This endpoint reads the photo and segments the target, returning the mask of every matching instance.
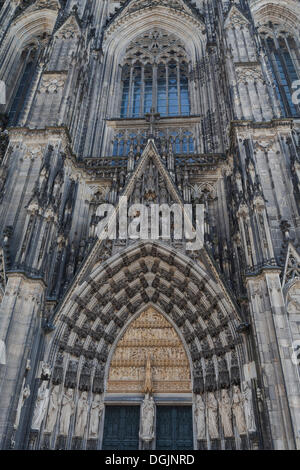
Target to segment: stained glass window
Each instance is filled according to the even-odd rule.
[[[176,38],[167,34],[162,31],[153,31],[144,35],[129,47],[123,68],[122,85],[121,118],[127,118],[142,117],[153,108],[163,116],[169,116],[190,115],[188,71],[188,64],[184,48]]]
[[[292,97],[293,91],[293,82],[299,79],[296,69],[297,59],[297,53],[294,49],[293,41],[289,38],[281,38],[274,39],[269,37],[265,40],[265,44],[267,51],[271,70],[275,85],[276,91],[280,104],[282,114],[286,116],[294,116],[299,115],[299,107],[293,103]]]

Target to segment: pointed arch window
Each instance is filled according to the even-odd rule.
[[[9,112],[9,126],[16,126],[23,110],[28,96],[38,57],[38,49],[35,47],[30,47],[23,51],[21,58],[21,66],[20,71],[12,101],[12,103]]]
[[[263,40],[269,60],[270,66],[274,81],[282,112],[284,116],[296,116],[300,115],[300,110],[299,105],[293,103],[292,95],[294,91],[293,88],[293,83],[300,79],[299,62],[299,56],[295,41],[292,37],[285,33],[279,35],[274,31],[272,35],[263,34]]]
[[[153,108],[163,116],[177,116],[190,114],[188,70],[188,60],[184,47],[176,37],[160,30],[155,30],[145,34],[129,46],[126,54],[122,71],[122,83],[121,118],[133,118],[142,117]]]

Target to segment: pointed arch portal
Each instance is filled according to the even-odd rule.
[[[73,289],[55,317],[56,327],[44,358],[52,370],[44,419],[32,433],[31,448],[80,449],[141,449],[244,448],[248,446],[248,426],[243,408],[243,368],[245,351],[241,335],[237,331],[240,315],[232,303],[222,284],[211,271],[206,271],[207,259],[204,251],[196,262],[184,255],[156,242],[135,243],[120,253],[105,260],[98,256],[93,269],[85,271],[85,277]],[[145,415],[146,411],[151,415],[151,419]]]

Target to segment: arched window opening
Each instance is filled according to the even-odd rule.
[[[285,116],[296,116],[300,114],[300,109],[299,105],[295,104],[292,97],[294,91],[293,86],[294,82],[300,79],[299,66],[299,60],[298,51],[294,39],[286,33],[282,32],[278,34],[274,31],[273,33],[262,33],[263,40],[267,53],[269,59],[270,67],[275,84],[276,91],[278,96],[282,113]]]
[[[190,114],[189,88],[188,77],[188,61],[184,47],[176,37],[160,30],[155,30],[145,34],[130,44],[125,57],[122,73],[122,84],[121,118],[133,118],[142,117],[153,108],[163,116],[186,116]]]
[[[29,92],[32,80],[38,57],[38,49],[32,44],[28,49],[24,50],[21,56],[21,67],[14,94],[12,99],[12,103],[9,112],[9,125],[14,126],[18,124],[18,121],[24,108]]]

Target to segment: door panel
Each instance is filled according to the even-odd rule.
[[[193,450],[193,437],[192,414],[192,407],[184,406],[157,406],[156,443],[156,450]]]
[[[105,418],[102,450],[138,450],[139,446],[139,432],[140,410],[140,406],[107,406],[105,410]]]

